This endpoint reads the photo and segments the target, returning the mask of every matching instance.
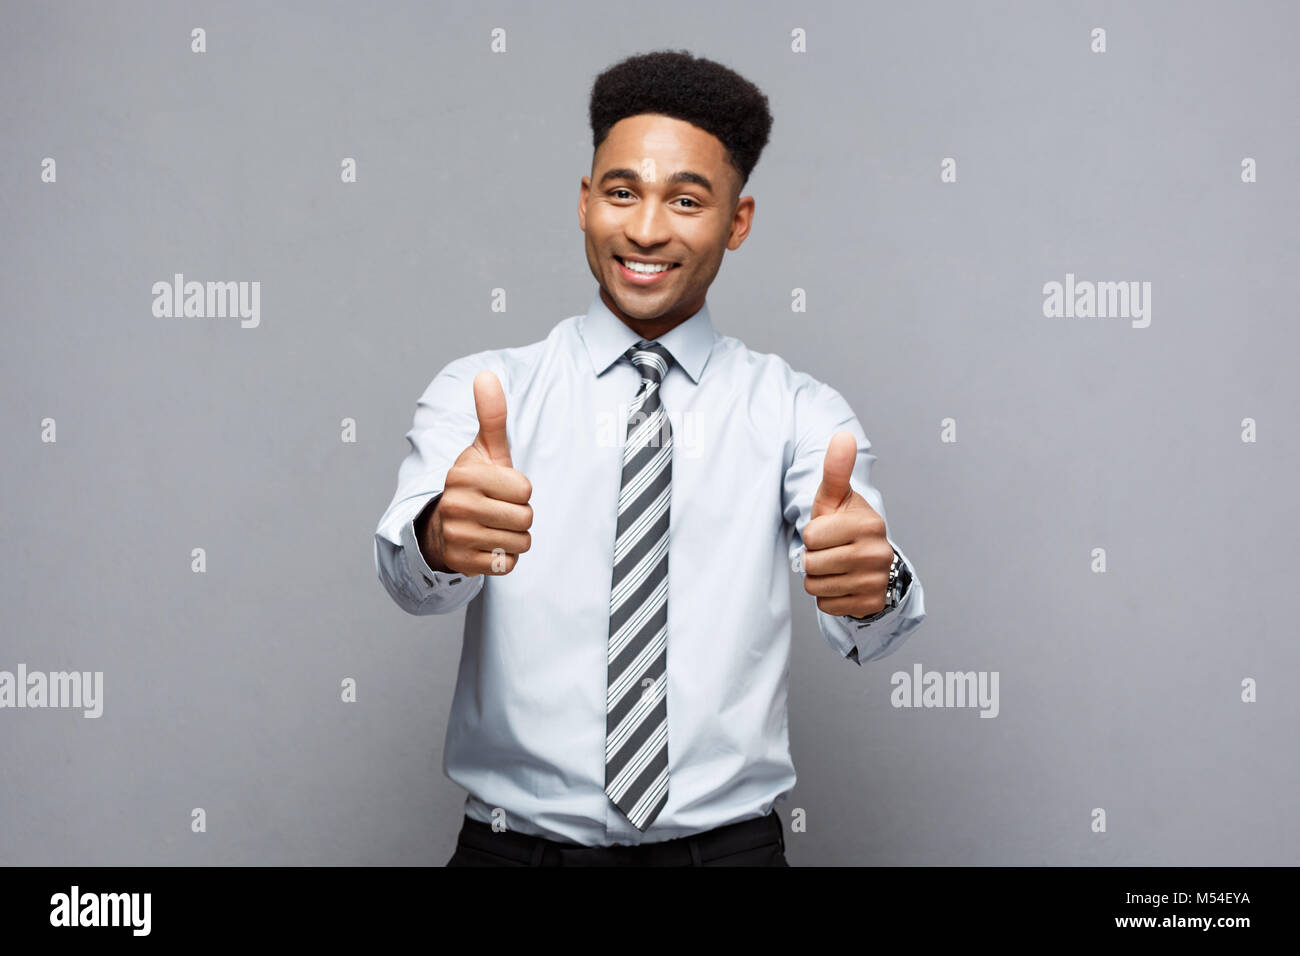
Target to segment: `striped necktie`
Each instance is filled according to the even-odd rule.
[[[645,830],[668,802],[667,663],[668,538],[670,514],[672,440],[671,427],[660,400],[660,385],[673,359],[662,345],[642,339],[624,353],[641,373],[640,387],[632,402],[624,448],[613,567],[608,654],[606,793],[638,830]]]

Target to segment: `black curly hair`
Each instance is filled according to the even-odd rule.
[[[734,168],[739,172],[742,189],[768,141],[772,123],[767,97],[752,83],[719,62],[692,55],[689,51],[662,50],[631,56],[598,75],[592,86],[589,109],[594,149],[598,148],[618,121],[629,116],[648,113],[662,114],[691,123],[720,139]]]

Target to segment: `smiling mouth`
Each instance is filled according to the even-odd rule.
[[[682,263],[644,263],[639,259],[633,259],[632,261],[638,265],[667,265],[668,268],[675,269]],[[623,258],[623,256],[615,256],[613,257],[625,265],[628,265],[628,260]]]
[[[613,257],[624,269],[636,275],[649,276],[655,276],[664,274],[680,266],[680,263],[640,263],[633,260],[636,265],[643,266],[660,266],[667,265],[667,268],[662,268],[643,271],[639,271],[629,266],[627,260],[620,256],[614,255]]]

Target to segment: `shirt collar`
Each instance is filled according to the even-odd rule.
[[[579,319],[578,332],[585,345],[595,372],[598,376],[618,360],[626,350],[640,340],[640,336],[610,311],[601,298],[597,289],[587,313]],[[714,335],[707,300],[696,313],[656,340],[669,351],[675,361],[696,385],[711,351]]]

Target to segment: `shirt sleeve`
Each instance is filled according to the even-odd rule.
[[[405,436],[410,448],[399,467],[396,493],[379,523],[374,536],[375,567],[381,583],[400,608],[413,615],[445,614],[461,608],[481,592],[486,577],[434,571],[426,562],[415,538],[415,522],[423,508],[441,496],[448,471],[462,452],[472,443],[478,430],[472,385],[475,375],[484,368],[494,371],[504,388],[508,388],[503,362],[492,352],[482,352],[453,361],[441,369],[418,400],[412,427]]]
[[[792,530],[789,549],[792,565],[802,570],[801,557],[804,551],[802,532],[811,515],[812,503],[821,481],[824,461],[830,438],[838,431],[851,431],[859,446],[849,485],[886,521],[886,538],[912,573],[911,583],[898,607],[867,624],[848,616],[829,615],[816,607],[819,628],[827,642],[843,656],[859,665],[894,653],[925,617],[922,585],[915,567],[891,535],[881,493],[871,482],[871,466],[878,458],[870,451],[871,443],[846,400],[834,388],[799,373],[794,394],[791,440],[793,447],[783,486],[783,513]]]

